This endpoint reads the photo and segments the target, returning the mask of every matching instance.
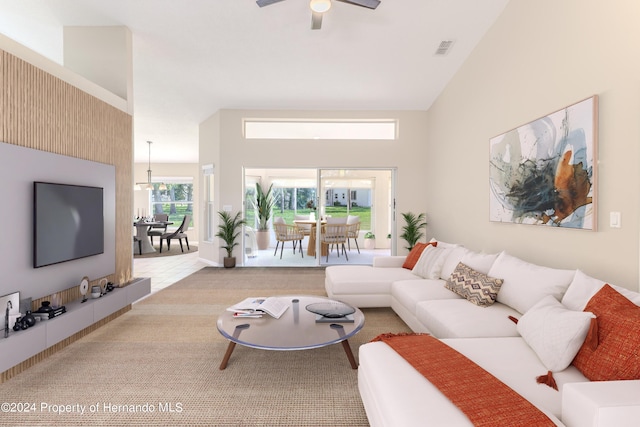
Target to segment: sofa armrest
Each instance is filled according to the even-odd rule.
[[[568,427],[590,426],[595,427],[614,426],[618,427],[637,426],[640,419],[640,380],[630,380],[626,381],[607,381],[568,383],[563,386],[562,393],[562,422]]]
[[[392,267],[397,268],[401,268],[404,263],[406,256],[386,256],[382,257],[373,257],[372,267],[378,267],[387,268]]]

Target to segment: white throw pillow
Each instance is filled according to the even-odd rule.
[[[502,278],[504,282],[497,297],[498,302],[505,304],[524,314],[534,305],[547,295],[552,295],[560,302],[575,274],[576,270],[567,270],[557,269],[536,265],[502,252],[496,259],[488,273],[489,276]]]
[[[500,254],[490,254],[480,253],[469,251],[462,257],[461,262],[475,270],[485,274],[487,274],[497,258]]]
[[[432,242],[437,242],[437,246],[441,248],[450,249],[457,247],[458,247],[461,245],[449,243],[438,240],[434,238],[433,238],[429,241]]]
[[[426,279],[439,279],[443,264],[449,251],[448,249],[440,248],[429,244],[423,251],[412,271],[415,274]]]
[[[470,251],[462,246],[457,246],[450,249],[448,254],[444,262],[441,273],[440,278],[444,280],[448,280],[455,269],[465,255],[465,254]]]
[[[604,286],[606,282],[592,277],[579,270],[577,270],[574,278],[562,299],[562,304],[568,308],[574,310],[582,311],[591,298]],[[609,285],[640,307],[640,293],[634,292],[622,287],[610,284]]]
[[[570,310],[565,307],[552,296],[548,295],[536,304],[521,317],[517,324],[517,329],[521,336],[534,351],[542,362],[550,371],[557,372],[566,369],[571,363],[584,342],[590,326],[591,320],[595,315],[589,312],[577,311]]]

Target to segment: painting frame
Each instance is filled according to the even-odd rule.
[[[598,139],[598,95],[593,95],[489,139],[489,182],[490,204],[489,220],[493,222],[554,226],[558,228],[565,228],[597,231],[597,161]]]
[[[0,318],[0,329],[3,335],[6,325],[6,308],[9,308],[9,329],[13,327],[15,322],[15,318],[20,317],[20,293],[17,291],[10,294],[0,296],[0,308],[2,312]],[[10,309],[8,303],[10,302]]]

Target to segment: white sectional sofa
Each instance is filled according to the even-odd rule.
[[[372,266],[327,266],[325,286],[329,297],[360,307],[391,307],[414,332],[429,333],[475,362],[536,406],[556,424],[572,427],[640,425],[640,375],[640,347],[636,339],[640,329],[631,334],[631,346],[621,351],[626,374],[639,379],[619,381],[591,381],[571,362],[578,351],[586,355],[583,344],[590,328],[607,318],[603,311],[599,317],[583,309],[603,293],[604,282],[590,277],[578,270],[555,269],[532,264],[503,252],[498,254],[477,253],[458,245],[436,242],[435,247],[428,245],[413,268],[403,268],[406,257],[377,257]],[[472,426],[467,417],[421,374],[384,342],[373,342],[361,346],[359,352],[359,389],[371,426]],[[480,302],[470,303],[478,297],[464,290],[458,294],[444,287],[454,277],[494,286],[481,291]],[[640,294],[612,285],[615,295],[621,294],[625,302],[632,301],[629,328],[640,328]],[[551,371],[558,390],[537,382],[536,378]],[[599,351],[606,349],[607,342],[599,344]],[[581,366],[590,376],[596,375]]]

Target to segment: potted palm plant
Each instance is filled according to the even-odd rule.
[[[258,229],[256,233],[256,238],[258,249],[263,250],[268,248],[270,241],[269,222],[275,202],[272,192],[273,183],[265,193],[260,183],[256,183],[256,199],[258,222]]]
[[[221,248],[226,250],[227,255],[223,260],[223,264],[225,268],[233,268],[236,264],[236,259],[233,255],[233,248],[239,244],[236,240],[240,233],[241,226],[245,224],[245,220],[240,217],[240,212],[237,212],[234,217],[231,213],[225,211],[219,211],[218,213],[221,221],[218,226],[219,230],[215,236],[221,239],[225,243]]]
[[[406,225],[402,227],[403,233],[399,236],[406,241],[408,245],[405,248],[410,251],[414,247],[418,240],[422,238],[424,234],[422,230],[426,227],[427,223],[425,220],[425,214],[423,213],[416,215],[411,212],[404,213],[401,213],[406,223]]]

